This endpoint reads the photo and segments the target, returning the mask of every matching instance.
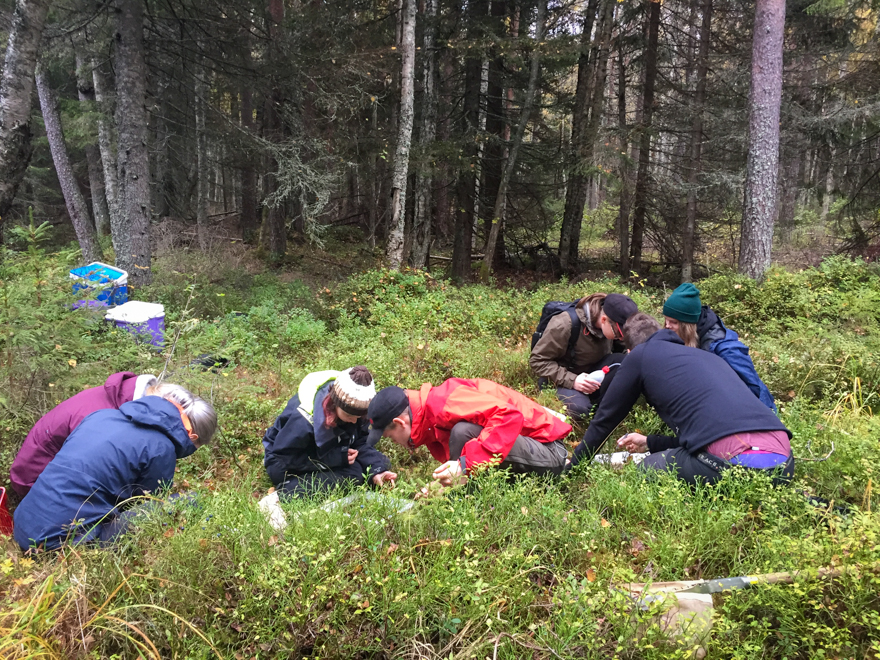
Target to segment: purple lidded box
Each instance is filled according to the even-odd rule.
[[[157,303],[150,303],[139,301],[129,301],[112,309],[105,315],[105,319],[114,322],[116,326],[122,328],[138,337],[139,341],[149,343],[158,348],[162,348],[164,344],[165,319],[164,306]]]

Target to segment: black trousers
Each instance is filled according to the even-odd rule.
[[[277,489],[280,497],[307,497],[323,492],[327,492],[338,486],[343,485],[359,486],[365,482],[364,475],[366,468],[356,461],[352,465],[347,465],[324,471],[318,471],[294,475],[287,472],[286,479]]]
[[[588,395],[574,389],[560,387],[556,388],[557,397],[565,406],[567,414],[575,421],[583,421],[588,418],[593,407],[598,405],[610,385],[617,370],[616,366],[606,375],[599,389]],[[588,373],[613,364],[618,364],[624,359],[625,354],[613,353],[603,357],[602,359],[586,368]],[[550,386],[549,379],[541,378],[538,383],[540,390]]]
[[[659,471],[674,472],[678,478],[691,485],[698,483],[712,484],[720,480],[724,470],[732,466],[724,460],[704,452],[690,453],[685,449],[680,447],[648,455],[642,462],[639,467],[642,471]],[[748,470],[758,470],[770,473],[773,477],[774,484],[784,484],[790,481],[794,473],[794,458],[791,454],[785,464],[766,470],[755,468],[742,468]]]

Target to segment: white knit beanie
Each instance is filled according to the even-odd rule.
[[[334,404],[346,412],[359,417],[366,414],[369,404],[376,393],[372,375],[365,366],[356,366],[340,372],[328,391]],[[355,378],[361,381],[370,381],[365,386],[355,382]]]

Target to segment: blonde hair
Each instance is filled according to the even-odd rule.
[[[678,328],[676,334],[681,338],[685,345],[690,347],[699,348],[699,339],[697,329],[697,324],[693,323],[687,323],[679,321]]]
[[[149,385],[146,390],[144,395],[153,396],[158,396],[178,404],[190,420],[194,432],[199,438],[193,442],[198,448],[209,443],[217,429],[218,424],[216,412],[211,404],[200,397],[194,395],[186,389],[179,385],[168,383],[160,383],[156,382]]]

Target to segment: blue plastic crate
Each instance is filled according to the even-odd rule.
[[[119,305],[128,301],[127,279],[129,274],[123,270],[101,262],[93,262],[85,266],[70,270],[70,277],[73,281],[73,293],[83,290],[98,290],[93,299],[104,305]],[[73,306],[84,306],[88,301],[80,301]]]

